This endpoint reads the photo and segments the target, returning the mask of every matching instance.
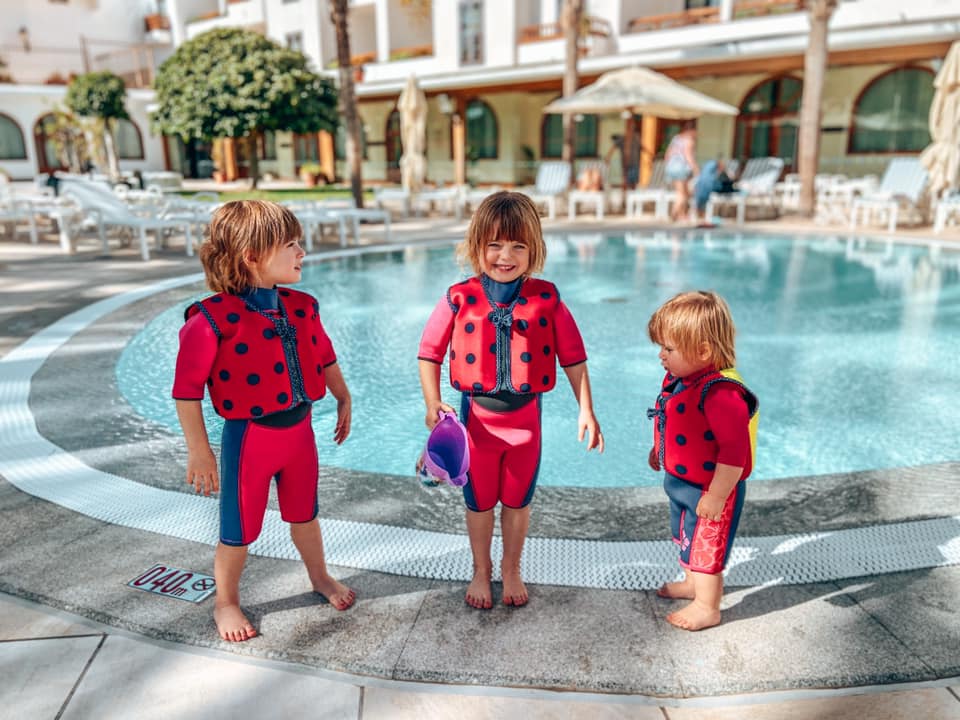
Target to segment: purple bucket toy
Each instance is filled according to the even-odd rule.
[[[444,481],[460,488],[467,483],[467,473],[469,468],[470,456],[466,430],[454,414],[440,411],[440,420],[430,433],[426,446],[417,463],[417,473],[424,485],[435,486]]]

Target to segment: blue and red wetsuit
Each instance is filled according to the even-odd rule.
[[[528,278],[502,284],[482,275],[451,286],[435,308],[423,332],[417,358],[440,364],[450,347],[450,384],[462,393],[460,417],[467,430],[471,461],[464,497],[467,508],[478,513],[493,509],[499,501],[506,507],[521,508],[532,502],[541,456],[541,395],[555,386],[557,361],[564,368],[587,361],[579,328],[551,282]]]
[[[667,374],[655,407],[647,412],[654,421],[654,447],[664,472],[664,488],[670,500],[671,533],[680,549],[680,564],[688,570],[708,574],[719,574],[725,567],[736,532],[745,495],[746,480],[752,469],[749,422],[758,407],[756,397],[742,383],[724,376],[712,368],[687,378],[677,378]],[[697,517],[696,509],[700,499],[708,491],[717,463],[744,468],[740,480],[727,498],[719,521]]]
[[[267,504],[270,482],[275,476],[282,520],[292,523],[311,522],[317,515],[318,455],[310,417],[311,403],[325,394],[324,368],[336,362],[333,347],[321,324],[315,299],[295,290],[257,288],[240,295],[217,294],[187,308],[187,320],[182,328],[172,396],[180,400],[202,400],[207,386],[216,412],[225,418],[221,442],[220,475],[220,541],[229,546],[247,546],[259,536]]]

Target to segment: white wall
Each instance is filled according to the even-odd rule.
[[[38,172],[37,150],[33,134],[37,120],[54,109],[57,104],[61,104],[66,91],[65,87],[13,85],[0,85],[0,110],[17,122],[24,136],[27,159],[18,161],[0,160],[0,168],[18,180],[32,179]],[[144,149],[145,160],[120,160],[121,170],[164,169],[164,159],[162,138],[150,134],[147,106],[153,101],[153,91],[128,91],[126,106],[131,119],[140,131]]]
[[[54,72],[67,76],[84,72],[80,41],[81,36],[126,43],[142,43],[144,36],[144,17],[156,8],[151,0],[99,0],[95,3],[81,3],[53,4],[46,0],[3,0],[0,27],[0,52],[8,65],[7,71],[20,83],[41,83]],[[18,30],[22,27],[26,27],[31,49],[24,52]],[[99,52],[106,50],[104,45],[93,49]]]

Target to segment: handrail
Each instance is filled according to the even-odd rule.
[[[698,24],[719,22],[719,6],[710,6],[689,9],[679,12],[639,17],[631,19],[628,23],[628,33],[688,26]],[[733,19],[762,16],[772,14],[800,11],[804,9],[806,0],[737,0],[733,5]]]

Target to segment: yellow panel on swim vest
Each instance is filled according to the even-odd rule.
[[[752,460],[751,467],[756,468],[756,458],[757,436],[759,421],[759,408],[757,407],[750,419],[748,428],[749,432]],[[727,368],[719,371],[722,375],[738,382],[747,387],[745,382],[739,373],[736,368]]]

